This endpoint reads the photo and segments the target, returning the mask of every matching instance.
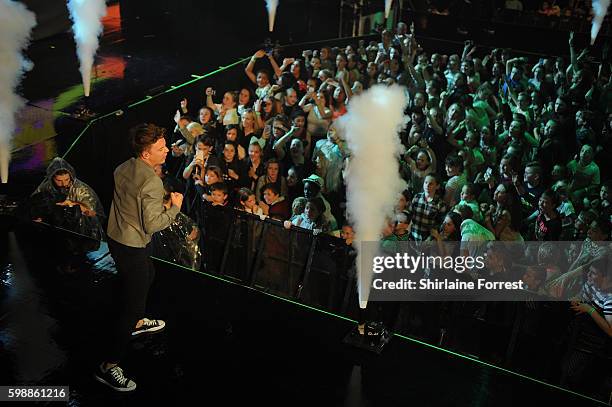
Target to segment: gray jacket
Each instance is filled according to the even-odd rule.
[[[138,158],[131,158],[116,168],[114,174],[115,188],[109,217],[107,234],[112,239],[126,246],[143,248],[150,242],[152,234],[166,228],[172,223],[180,209],[174,206],[167,210],[163,206],[164,189],[161,179],[155,174],[154,169]]]

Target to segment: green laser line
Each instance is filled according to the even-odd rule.
[[[241,58],[234,62],[226,66],[221,67],[213,71],[200,76],[176,86],[174,85],[167,90],[152,96],[148,95],[143,99],[127,106],[127,110],[152,100],[164,94],[172,92],[184,87],[228,69],[240,64],[250,59],[252,57],[244,57],[246,58]],[[61,157],[65,159],[89,128],[98,121],[116,114],[122,110],[119,109],[91,120],[87,122],[87,126],[82,130],[67,150]]]
[[[573,391],[508,369],[500,367],[484,361],[447,349],[397,333],[393,333],[393,335],[403,340],[412,342],[467,360],[492,368],[505,373],[509,374],[558,390],[604,405],[609,405],[601,400],[599,400]],[[353,323],[359,323],[356,320],[324,310],[283,297],[274,294],[259,290],[253,287],[229,280],[220,276],[211,274],[197,270],[156,257],[150,256],[153,259],[165,263],[221,281],[248,289],[298,306],[338,318]]]
[[[86,127],[82,130],[67,150],[62,156],[63,159],[66,159],[67,155],[71,152],[72,148],[78,143],[81,138],[89,128],[93,122],[93,121],[87,123]]]
[[[222,66],[215,70],[207,73],[200,76],[196,75],[190,75],[195,78],[178,85],[173,85],[168,89],[164,91],[152,96],[148,96],[144,99],[136,102],[132,104],[128,105],[128,109],[134,107],[168,93],[170,93],[189,85],[233,67],[246,61],[252,57],[245,57],[238,60],[226,66]]]
[[[562,391],[600,403],[603,405],[609,405],[602,401],[573,391],[526,375],[480,360],[476,358],[434,345],[397,333],[393,333],[393,335],[404,340],[411,341],[430,348],[450,354],[457,357],[481,364],[488,367],[496,369],[505,373],[507,373],[550,387],[554,389]]]

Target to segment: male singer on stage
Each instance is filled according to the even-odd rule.
[[[183,198],[181,193],[171,193],[171,207],[167,210],[163,204],[163,198],[165,193],[161,179],[155,173],[155,166],[163,164],[169,151],[164,136],[166,130],[151,124],[140,124],[130,130],[130,139],[134,156],[116,168],[114,175],[115,188],[109,218],[107,231],[109,248],[117,267],[121,287],[119,292],[120,312],[104,362],[96,370],[94,378],[118,391],[133,391],[136,387],[136,383],[125,376],[119,364],[131,337],[162,331],[165,325],[164,321],[144,318],[147,295],[154,276],[154,268],[149,256],[149,248],[152,234],[168,227],[179,213]]]

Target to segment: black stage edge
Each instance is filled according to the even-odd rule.
[[[343,338],[356,324],[352,321],[204,274],[155,260],[157,276],[150,298],[149,314],[168,321],[166,332],[133,342],[123,366],[137,379],[139,390],[129,395],[118,394],[94,382],[91,376],[115,302],[112,274],[92,270],[87,264],[73,260],[70,267],[65,267],[65,257],[53,242],[65,242],[66,236],[48,228],[14,221],[10,224],[2,218],[2,265],[12,263],[17,285],[3,284],[2,329],[26,327],[29,334],[20,344],[20,355],[31,355],[27,364],[11,353],[5,335],[3,362],[9,361],[9,369],[3,369],[4,379],[36,378],[38,384],[71,385],[71,406],[138,405],[168,403],[179,405],[196,402],[232,405],[245,402],[270,405],[375,406],[413,405],[418,406],[502,406],[531,405],[564,406],[593,405],[593,401],[495,368],[463,359],[416,342],[394,338],[380,355],[343,345]]]

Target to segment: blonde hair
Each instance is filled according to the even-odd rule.
[[[204,129],[200,123],[196,122],[191,122],[186,126],[187,130],[191,133],[191,131],[195,129],[195,130],[197,133],[195,136],[196,138],[201,135],[204,134]]]
[[[292,204],[292,215],[299,215],[303,213],[304,213],[306,204],[309,201],[304,197],[299,197],[295,198]]]
[[[256,133],[260,131],[258,120],[257,120],[255,111],[251,108],[248,108],[243,111],[242,116],[243,117],[249,113],[252,117],[254,130]],[[241,119],[240,124],[240,126],[241,130],[245,130],[244,129]]]

